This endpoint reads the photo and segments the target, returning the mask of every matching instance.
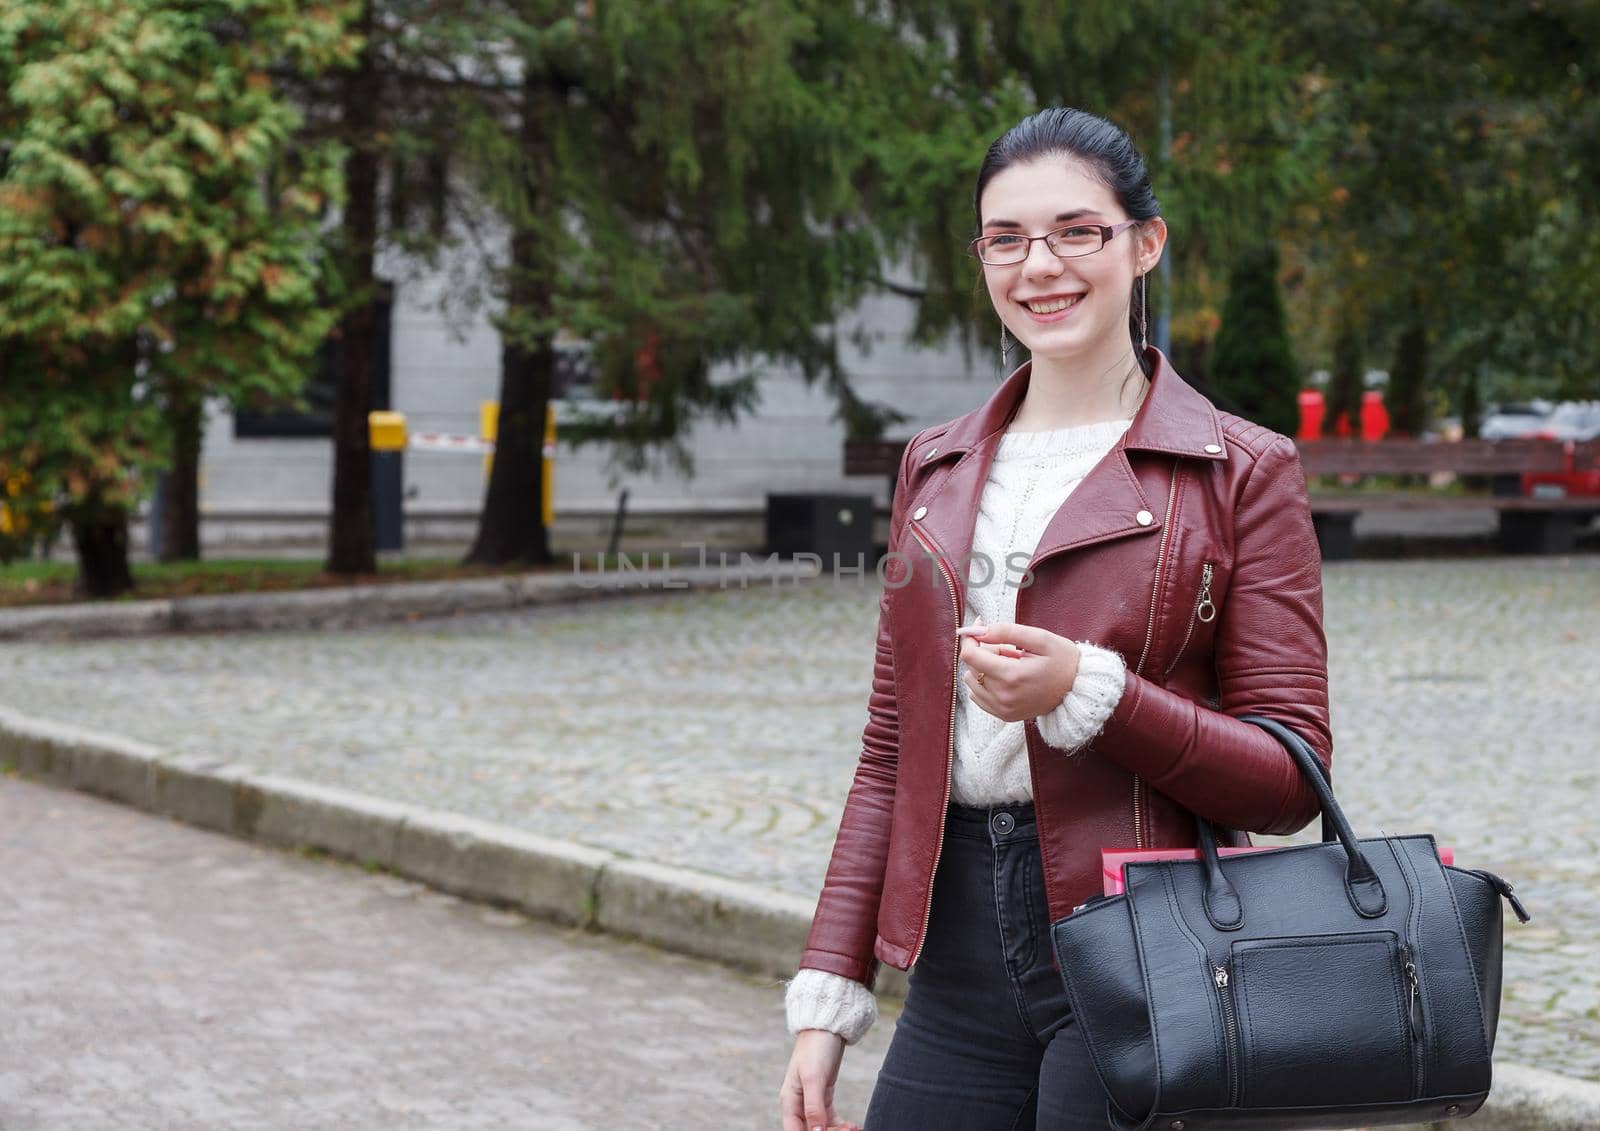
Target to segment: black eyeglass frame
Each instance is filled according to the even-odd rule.
[[[969,242],[969,252],[983,264],[997,266],[1014,266],[1025,262],[1031,254],[1031,246],[1034,241],[1044,240],[1048,249],[1059,258],[1075,258],[1099,252],[1115,235],[1141,222],[1135,219],[1111,225],[1073,223],[1054,229],[1040,236],[1027,236],[1014,232],[999,232],[977,237]],[[1064,255],[1052,244],[1052,238],[1065,231],[1084,228],[1097,229],[1101,235],[1101,245],[1091,250]],[[1022,256],[1016,259],[997,263],[984,259],[981,253],[981,245],[1000,237],[1010,237],[1024,239],[1028,243]]]

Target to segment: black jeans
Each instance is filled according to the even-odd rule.
[[[1108,1128],[1106,1101],[1052,960],[1041,862],[1032,805],[1015,804],[986,809],[951,807],[935,883],[926,943],[910,975],[908,996],[876,1084],[865,1122],[866,1131],[1071,1131]]]

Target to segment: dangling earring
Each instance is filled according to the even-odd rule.
[[[1002,324],[1001,337],[1001,356],[1003,369],[1009,365],[1009,356],[1014,344],[1010,336],[1006,327]]]
[[[1140,319],[1141,339],[1141,350],[1148,349],[1148,274],[1140,275],[1141,287],[1141,315]]]

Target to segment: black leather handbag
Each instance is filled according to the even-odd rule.
[[[1487,1099],[1501,988],[1503,895],[1523,923],[1530,918],[1508,883],[1489,872],[1442,866],[1431,834],[1356,840],[1316,757],[1297,734],[1271,719],[1241,715],[1282,741],[1319,797],[1323,813],[1323,842],[1219,858],[1215,830],[1200,820],[1200,860],[1129,863],[1124,895],[1095,898],[1051,925],[1052,940],[1072,1009],[1109,1099],[1110,1126],[1117,1129],[1321,1129],[1437,1121],[1470,1115]]]

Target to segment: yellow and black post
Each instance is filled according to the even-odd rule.
[[[547,528],[553,526],[554,514],[554,491],[553,480],[557,450],[557,430],[555,404],[547,402],[545,428],[542,449],[543,470],[542,475],[541,524]]]
[[[371,453],[372,491],[375,519],[375,547],[378,551],[403,549],[403,456],[407,441],[405,415],[391,410],[369,412],[369,436]]]

